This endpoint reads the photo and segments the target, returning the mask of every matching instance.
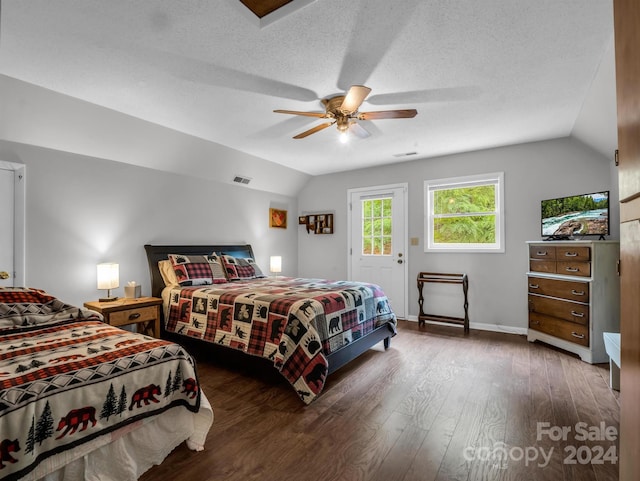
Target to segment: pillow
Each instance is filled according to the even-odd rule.
[[[4,288],[0,287],[0,329],[26,327],[43,324],[49,324],[72,319],[102,320],[102,315],[86,309],[77,307],[64,303],[51,294],[39,289],[30,288],[8,287]]]
[[[228,280],[242,280],[266,277],[262,271],[252,258],[244,258],[234,257],[229,255],[221,254],[220,256]]]
[[[190,286],[214,284],[227,282],[222,265],[219,258],[216,254],[206,255],[193,255],[169,254],[168,257],[171,262],[179,285],[184,286]]]
[[[31,304],[29,303],[45,304],[54,300],[55,300],[55,297],[47,293],[43,290],[34,288],[16,287],[4,287],[0,289],[0,303],[7,304]]]
[[[162,260],[158,262],[158,267],[162,278],[164,282],[165,286],[175,286],[179,285],[179,283],[176,275],[171,261],[167,259],[168,260]]]

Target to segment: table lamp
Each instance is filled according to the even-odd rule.
[[[281,256],[271,256],[270,259],[270,271],[275,274],[275,278],[276,277],[278,276],[276,275],[282,271],[281,266],[282,268],[282,260]]]
[[[116,296],[111,297],[111,289],[118,288],[119,286],[119,264],[115,263],[102,263],[97,265],[97,289],[107,289],[107,296],[99,299],[99,302],[110,302],[116,300]]]

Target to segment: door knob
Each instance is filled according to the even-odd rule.
[[[402,259],[398,259],[397,262],[399,264],[403,264],[403,260]]]
[[[11,276],[10,275],[8,272],[4,271],[0,271],[0,279],[3,280],[7,279]]]

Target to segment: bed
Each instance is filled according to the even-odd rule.
[[[268,360],[286,379],[305,403],[309,404],[322,392],[327,376],[378,343],[383,341],[385,349],[389,348],[391,337],[396,334],[397,320],[383,291],[377,285],[357,282],[265,276],[254,260],[254,254],[251,245],[145,245],[152,282],[152,295],[163,299],[162,336],[177,341],[187,338],[214,345],[219,345]]]
[[[190,449],[201,450],[213,419],[213,411],[204,393],[200,390],[195,363],[190,355],[178,344],[130,332],[105,324],[98,313],[70,305],[41,290],[29,288],[0,288],[0,480],[62,479],[67,480],[99,479],[103,480],[134,480],[153,465],[158,464],[179,444],[186,441]]]

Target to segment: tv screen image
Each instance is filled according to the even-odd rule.
[[[542,236],[557,238],[569,238],[575,235],[583,236],[590,235],[604,236],[609,234],[609,191],[592,193],[549,199],[541,201],[541,224]]]

